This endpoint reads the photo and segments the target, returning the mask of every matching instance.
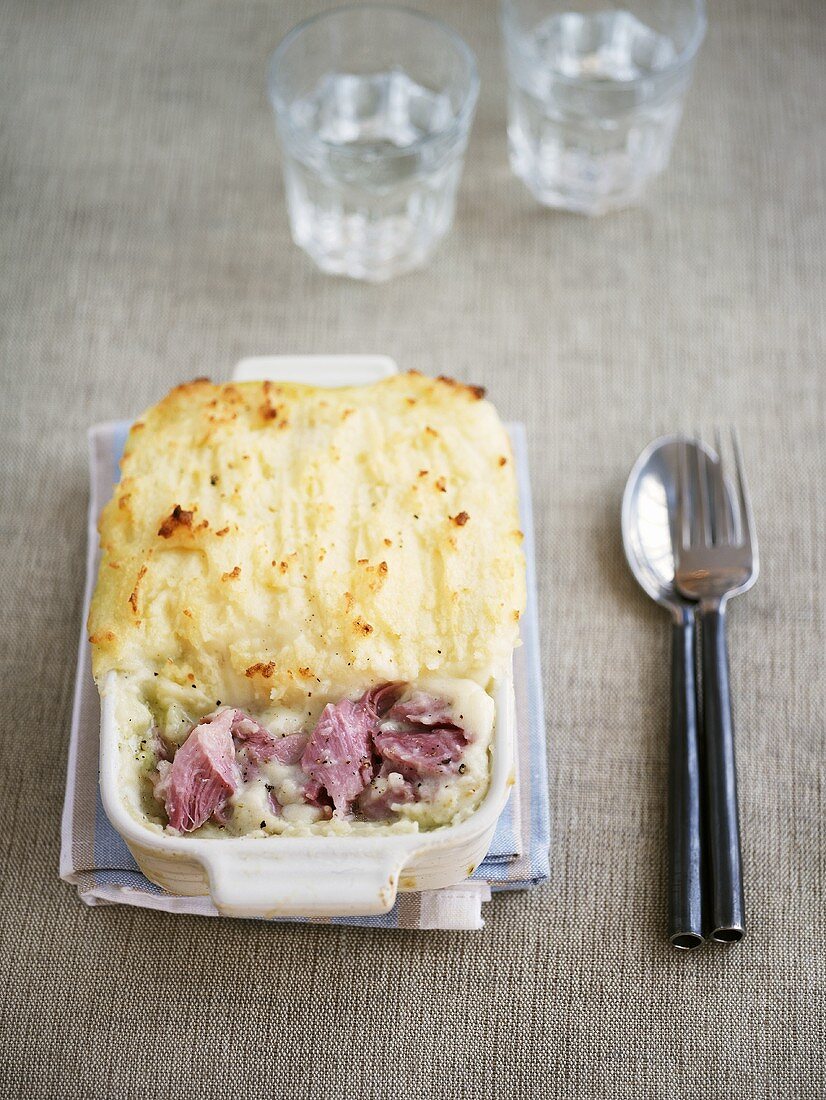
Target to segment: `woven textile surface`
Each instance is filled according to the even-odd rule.
[[[506,158],[504,77],[495,4],[487,0],[422,1],[463,33],[479,57],[482,87],[453,229],[428,268],[378,288],[322,277],[290,242],[264,76],[267,54],[287,28],[323,2],[8,0],[0,10],[0,588],[3,704],[0,793],[0,1096],[31,1098],[266,1097],[559,1097],[711,1100],[822,1097],[826,1091],[824,564],[826,445],[824,314],[826,12],[820,0],[715,0],[672,164],[640,208],[594,220],[540,210],[511,175]],[[551,883],[536,890],[494,897],[482,932],[395,931],[215,920],[115,906],[90,910],[58,876],[59,833],[84,570],[87,489],[86,429],[95,422],[134,416],[179,380],[203,374],[224,379],[241,356],[266,352],[388,352],[401,365],[486,385],[504,418],[528,424],[552,818]],[[757,587],[731,604],[730,631],[749,928],[743,945],[678,955],[664,943],[666,730],[668,702],[668,619],[637,588],[622,558],[618,501],[636,453],[662,431],[738,423],[751,482],[763,567]]]

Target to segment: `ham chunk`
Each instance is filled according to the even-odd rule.
[[[377,821],[386,820],[393,816],[399,806],[417,802],[417,786],[397,773],[389,773],[375,778],[359,797],[357,807],[359,814],[368,820]]]
[[[413,729],[404,731],[384,730],[374,736],[375,747],[385,764],[408,777],[422,777],[443,774],[457,774],[461,768],[461,760],[467,741],[461,732],[454,728],[423,730]]]
[[[301,759],[301,767],[314,781],[326,790],[332,800],[337,816],[347,816],[353,803],[373,778],[373,765],[371,736],[375,728],[375,718],[362,703],[345,699],[337,704],[328,704],[321,715]]]
[[[325,818],[358,815],[369,821],[391,820],[403,806],[432,798],[444,779],[464,772],[463,754],[473,736],[465,733],[462,714],[456,718],[448,700],[424,690],[413,690],[405,683],[387,682],[374,685],[357,700],[345,698],[324,708],[311,733],[299,732],[279,736],[240,709],[225,707],[207,716],[194,726],[171,760],[165,743],[155,730],[155,795],[166,807],[169,829],[189,833],[210,821],[218,825],[226,824],[249,788],[265,779],[271,813],[281,815],[280,784],[285,783],[286,798],[291,805],[297,793],[303,804],[321,810]],[[266,768],[275,762],[293,771]]]
[[[155,787],[156,795],[164,801],[170,827],[182,832],[189,832],[198,828],[214,815],[221,821],[230,797],[239,786],[240,778],[234,755],[234,746],[231,733],[232,711],[224,711],[196,726],[176,753],[172,762],[161,761],[159,765],[159,780]]]
[[[235,744],[238,748],[245,747],[247,760],[254,765],[271,760],[276,754],[278,739],[268,729],[248,716],[243,711],[229,709],[218,714],[230,713],[231,717],[231,730]]]
[[[252,764],[256,765],[275,759],[284,764],[295,764],[300,760],[309,739],[306,734],[298,734],[276,737],[265,727],[251,718],[242,711],[234,709],[231,730],[236,746],[245,749],[247,760]]]
[[[445,700],[437,698],[423,691],[414,691],[408,698],[394,703],[387,713],[387,720],[404,721],[423,726],[434,726],[458,728],[452,720],[450,705]]]
[[[394,705],[404,691],[406,686],[404,683],[388,682],[368,689],[361,698],[360,702],[368,711],[373,718],[377,720],[386,714]]]
[[[462,756],[468,742],[462,730],[453,719],[450,704],[445,700],[423,691],[415,691],[407,697],[394,702],[382,720],[380,729],[374,736],[374,745],[383,762],[382,771],[397,770],[409,780],[416,780],[424,777],[458,773],[461,769]]]
[[[271,757],[277,759],[281,764],[288,765],[299,764],[310,739],[307,734],[298,733],[284,736],[276,739],[276,743]]]

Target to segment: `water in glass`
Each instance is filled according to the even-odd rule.
[[[688,73],[683,69],[663,78],[677,56],[672,39],[651,29],[630,12],[621,10],[592,13],[562,12],[546,18],[518,43],[509,42],[509,149],[512,168],[542,203],[594,214],[635,201],[648,179],[666,166],[680,118]]]
[[[424,138],[446,132],[453,114],[449,96],[423,88],[400,70],[370,75],[330,73],[321,78],[311,93],[292,102],[284,140],[286,188],[294,239],[327,271],[377,281],[420,264],[451,225],[465,141],[446,147],[438,141],[421,143]],[[289,135],[310,131],[321,141],[303,145]]]

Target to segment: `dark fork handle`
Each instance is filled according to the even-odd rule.
[[[700,769],[698,756],[694,616],[693,609],[678,610],[672,629],[672,699],[668,773],[668,833],[669,855],[668,904],[668,933],[671,943],[682,949],[692,949],[703,943],[703,925],[701,869]]]
[[[711,938],[721,942],[739,942],[745,934],[741,857],[733,725],[730,694],[724,606],[704,608],[701,604],[700,615],[702,647],[703,690],[703,750],[704,794],[711,891]]]

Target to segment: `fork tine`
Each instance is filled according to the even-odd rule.
[[[713,488],[714,508],[714,544],[727,544],[734,541],[729,529],[729,514],[724,469],[721,431],[718,425],[715,429],[715,448],[717,452],[718,461],[714,474]]]
[[[741,545],[751,548],[752,543],[751,528],[751,513],[750,502],[745,477],[739,438],[736,428],[732,425],[731,432],[735,462],[740,520],[740,531]]]
[[[685,439],[681,438],[678,443],[677,510],[677,529],[682,550],[689,549],[690,541],[690,531],[687,524],[689,513],[687,500],[688,488],[687,448]]]
[[[702,545],[707,546],[711,545],[710,518],[708,483],[708,461],[699,434],[695,432],[695,448],[698,488],[696,512],[699,530],[699,538]]]

